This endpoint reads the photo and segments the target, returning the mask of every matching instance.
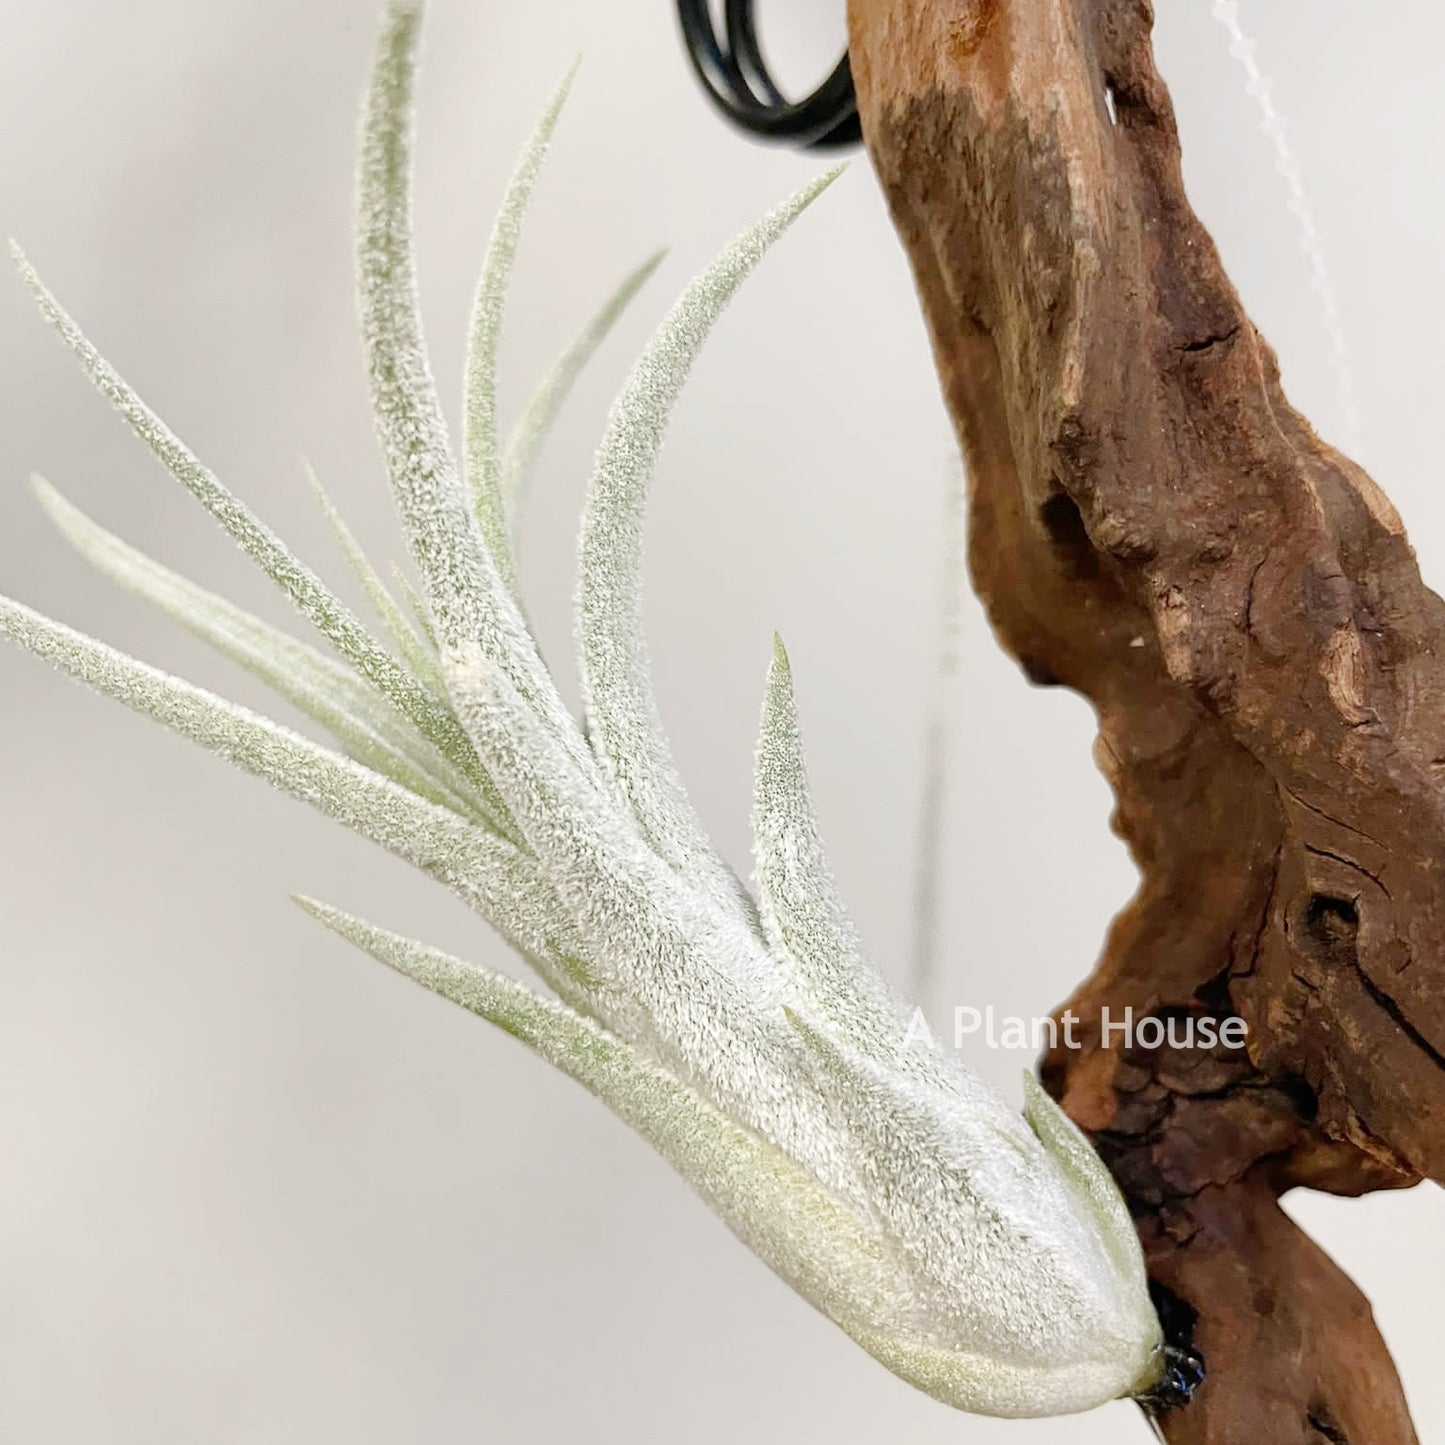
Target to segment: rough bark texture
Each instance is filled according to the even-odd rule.
[[[972,573],[1001,639],[1036,682],[1071,686],[1099,710],[1098,760],[1117,792],[1116,824],[1143,871],[1142,889],[1114,925],[1098,968],[1072,1001],[1086,1047],[1049,1057],[1044,1077],[1110,1162],[1136,1213],[1153,1275],[1191,1310],[1209,1376],[1194,1402],[1162,1421],[1172,1445],[1403,1445],[1416,1439],[1394,1368],[1361,1293],[1277,1206],[1278,1195],[1299,1184],[1348,1194],[1445,1178],[1445,890],[1445,604],[1424,586],[1395,511],[1362,470],[1321,442],[1283,397],[1274,356],[1249,320],[1183,190],[1174,115],[1150,51],[1151,9],[1145,0],[850,0],[851,51],[867,143],[913,267],[970,470]],[[1115,1019],[1242,1015],[1250,1029],[1245,1050],[1124,1049],[1102,1037],[1103,1008]]]

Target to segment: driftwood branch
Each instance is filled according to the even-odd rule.
[[[1445,791],[1445,606],[1422,582],[1395,510],[1360,468],[1321,442],[1283,397],[1275,357],[1246,315],[1183,191],[1175,117],[1152,58],[1147,0],[850,0],[851,52],[867,144],[916,274],[941,377],[969,461],[972,573],[1000,638],[1036,682],[1078,689],[1099,711],[1098,760],[1117,792],[1116,824],[1143,872],[1140,892],[1114,925],[1095,973],[1071,1001],[1086,1047],[1052,1054],[1044,1077],[1107,1158],[1135,1211],[1155,1280],[1174,1295],[1210,1370],[1197,1399],[1162,1422],[1172,1445],[1403,1445],[1416,1439],[1390,1358],[1359,1290],[1278,1208],[1278,1196],[1299,1185],[1349,1194],[1445,1178]],[[1105,1048],[1104,1008],[1177,1021],[1240,1014],[1249,1025],[1246,1049]]]

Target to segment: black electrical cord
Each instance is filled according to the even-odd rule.
[[[846,54],[824,84],[801,102],[789,102],[772,79],[762,55],[753,16],[754,0],[724,0],[725,39],[720,40],[714,26],[708,0],[678,0],[678,13],[685,43],[696,73],[714,104],[738,127],[763,139],[810,149],[835,149],[859,143],[861,132],[850,65]]]

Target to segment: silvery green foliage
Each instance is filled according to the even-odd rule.
[[[562,101],[554,98],[506,196],[478,290],[468,374],[464,462],[452,447],[426,357],[415,289],[409,194],[418,2],[398,0],[388,8],[368,102],[360,183],[359,265],[363,322],[378,432],[424,597],[415,625],[322,497],[390,642],[384,644],[205,467],[97,354],[22,258],[22,270],[46,314],[129,424],[314,624],[335,656],[294,639],[135,551],[39,482],[39,498],[66,535],[94,563],[248,667],[336,738],[338,752],[3,599],[0,630],[60,668],[302,798],[441,880],[489,920],[531,964],[556,998],[310,901],[309,911],[388,965],[500,1026],[589,1089],[652,1143],[755,1253],[886,1366],[939,1399],[967,1410],[1014,1416],[1073,1412],[1153,1385],[1161,1346],[1136,1236],[1117,1190],[1087,1141],[1031,1079],[1022,1117],[911,1020],[865,956],[832,882],[809,795],[787,658],[778,646],[767,681],[753,803],[755,887],[751,895],[709,844],[673,764],[652,695],[640,607],[641,533],[646,490],[669,410],[711,325],[752,266],[832,177],[812,184],[749,231],[687,289],[639,360],[610,415],[586,501],[577,630],[587,726],[566,709],[519,606],[511,552],[516,498],[571,379],[654,263],[631,276],[549,375],[507,447],[498,440],[493,393],[502,306],[522,212]]]

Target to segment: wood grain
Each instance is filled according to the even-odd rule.
[[[1043,1076],[1106,1157],[1134,1209],[1154,1277],[1190,1311],[1209,1376],[1193,1402],[1162,1420],[1172,1445],[1403,1445],[1416,1439],[1394,1368],[1361,1293],[1278,1207],[1280,1194],[1301,1185],[1348,1194],[1445,1178],[1445,890],[1445,604],[1424,586],[1397,514],[1365,472],[1322,442],[1283,396],[1275,356],[1248,318],[1183,190],[1176,122],[1151,50],[1152,8],[1141,0],[850,0],[851,53],[866,141],[912,267],[970,474],[970,568],[1000,640],[1036,682],[1076,688],[1098,709],[1097,760],[1117,793],[1115,824],[1142,869],[1141,890],[1114,924],[1095,971],[1071,1001],[1086,1047],[1049,1056]],[[1244,1049],[1104,1047],[1104,1008],[1117,1018],[1243,1017],[1249,1035]]]

